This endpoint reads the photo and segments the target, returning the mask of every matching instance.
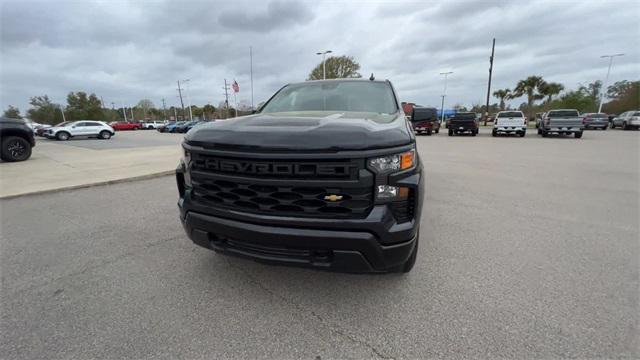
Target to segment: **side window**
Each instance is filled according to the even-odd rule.
[[[84,127],[88,125],[86,125],[87,123],[85,122],[79,122],[77,123],[73,126],[80,127]]]
[[[103,126],[99,123],[95,122],[88,122],[88,124],[87,122],[88,126],[96,127]]]

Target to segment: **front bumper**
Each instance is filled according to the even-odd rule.
[[[365,218],[353,219],[349,218],[341,219],[277,216],[208,207],[204,208],[192,200],[191,189],[184,185],[184,169],[181,165],[177,170],[177,179],[180,196],[178,203],[181,221],[188,236],[195,244],[224,254],[254,259],[259,262],[306,267],[345,272],[383,272],[392,271],[407,261],[416,245],[417,240],[423,192],[420,172],[399,180],[398,184],[412,186],[416,194],[416,202],[413,219],[399,223],[395,220],[390,204],[376,204]]]
[[[494,131],[499,132],[506,133],[525,132],[526,132],[527,127],[507,126],[497,126],[499,127],[494,127]]]

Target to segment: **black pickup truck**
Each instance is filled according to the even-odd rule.
[[[0,153],[0,158],[5,161],[10,162],[24,161],[30,158],[32,149],[35,145],[35,142],[33,130],[22,120],[18,119],[0,118],[0,136],[1,140]]]
[[[339,79],[288,84],[275,93],[256,114],[199,126],[188,132],[182,144],[184,155],[176,173],[179,196],[180,218],[189,237],[198,245],[221,253],[248,258],[263,262],[351,272],[409,272],[417,258],[424,179],[413,130],[405,117],[394,89],[389,81]]]
[[[447,122],[448,134],[450,136],[466,133],[470,134],[471,136],[475,136],[478,134],[479,128],[478,120],[476,118],[476,114],[472,112],[458,112],[453,115]]]

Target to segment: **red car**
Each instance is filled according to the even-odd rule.
[[[141,129],[141,124],[139,123],[125,122],[113,122],[109,124],[113,129],[117,131],[124,130],[136,130]]]

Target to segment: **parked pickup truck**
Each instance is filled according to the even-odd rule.
[[[184,156],[176,172],[181,221],[187,234],[195,244],[224,254],[248,258],[262,262],[349,272],[409,272],[417,258],[424,177],[413,129],[408,123],[390,81],[347,79],[296,82],[284,86],[253,115],[199,125],[187,133],[182,144]]]
[[[426,133],[427,135],[431,135],[433,133],[439,133],[440,126],[440,122],[437,115],[437,109],[433,108],[423,107],[413,107],[410,119],[414,131],[418,134]]]
[[[582,138],[584,127],[584,121],[577,109],[557,109],[555,110],[551,110],[545,114],[545,116],[538,129],[538,134],[546,137],[551,133],[563,134],[568,135],[573,134],[577,138]]]
[[[497,114],[496,119],[494,122],[494,127],[492,131],[492,136],[496,136],[501,133],[506,134],[510,134],[514,133],[522,137],[526,136],[527,121],[525,115],[520,111],[502,111]]]
[[[450,136],[457,135],[463,133],[468,133],[472,136],[476,136],[478,133],[478,121],[476,118],[476,114],[472,112],[459,112],[454,115],[447,121],[448,135]]]

